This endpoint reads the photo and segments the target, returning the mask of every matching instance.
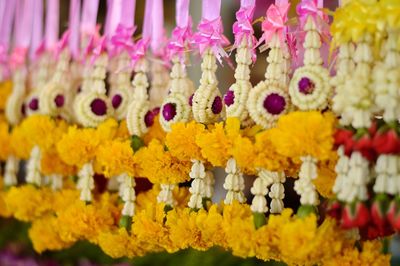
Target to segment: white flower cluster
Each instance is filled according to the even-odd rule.
[[[80,200],[87,202],[91,202],[92,200],[92,194],[91,192],[94,188],[94,177],[93,179],[94,172],[93,167],[91,162],[83,165],[81,169],[79,170],[78,175],[77,189],[81,190],[80,195]]]
[[[150,73],[151,75],[151,88],[149,92],[150,105],[151,109],[161,106],[161,105],[168,94],[168,90],[169,86],[168,85],[170,81],[169,74],[168,70],[164,63],[155,61],[151,65]]]
[[[194,86],[192,81],[187,77],[186,68],[178,57],[173,59],[173,64],[170,75],[170,93],[165,99],[162,106],[160,111],[161,113],[159,119],[160,119],[160,123],[163,128],[167,132],[171,130],[171,125],[178,122],[189,122],[192,117],[192,112],[191,107],[189,104],[189,99],[194,92]],[[172,104],[175,109],[175,114],[173,118],[168,120],[165,119],[162,113],[163,109],[166,104]]]
[[[306,156],[300,158],[302,162],[299,174],[299,178],[295,182],[294,186],[294,190],[300,195],[300,203],[303,205],[311,205],[316,206],[319,202],[319,198],[315,186],[312,181],[317,178],[317,160],[311,156]]]
[[[150,109],[150,104],[148,98],[147,88],[149,87],[149,83],[146,74],[148,71],[148,62],[144,59],[143,59],[136,63],[135,70],[135,76],[132,83],[134,90],[133,97],[131,102],[128,108],[127,115],[127,127],[131,135],[143,136],[148,130],[145,121],[145,116]]]
[[[124,205],[122,211],[122,215],[124,216],[128,216],[132,217],[134,215],[135,211],[135,204],[136,196],[134,188],[136,184],[134,178],[133,178],[126,173],[124,173],[120,175],[119,174],[118,179],[121,183],[120,184],[120,195],[124,203]]]
[[[250,82],[250,66],[252,63],[252,43],[248,41],[248,37],[244,36],[237,50],[236,59],[237,65],[234,76],[237,81],[228,89],[234,93],[234,99],[233,103],[226,107],[226,111],[227,117],[238,117],[242,121],[246,121],[249,117],[246,104],[252,85]]]
[[[337,57],[336,74],[331,81],[332,86],[335,87],[335,95],[333,98],[333,102],[332,109],[336,114],[341,115],[349,104],[348,100],[347,87],[345,84],[347,79],[354,73],[355,65],[353,58],[355,49],[354,44],[350,43],[339,45],[339,49]],[[341,118],[340,121],[341,124],[346,125],[346,121]]]
[[[358,43],[353,56],[356,66],[354,72],[349,75],[344,84],[343,90],[339,91],[342,95],[334,98],[334,105],[338,111],[341,111],[341,125],[351,125],[356,128],[368,128],[371,124],[371,118],[374,111],[374,95],[372,89],[371,91],[372,64],[374,60],[371,45],[371,37],[367,35],[363,40]]]
[[[360,152],[353,152],[349,159],[343,152],[343,147],[341,147],[338,152],[339,154],[339,159],[335,169],[337,176],[333,189],[333,192],[337,194],[338,199],[345,202],[350,203],[357,199],[361,201],[367,200],[368,196],[367,185],[371,179],[368,160],[363,157]]]
[[[70,108],[70,101],[74,98],[73,91],[71,88],[72,83],[71,81],[71,77],[69,73],[69,68],[70,54],[68,49],[64,49],[61,53],[58,60],[54,74],[51,78],[39,92],[39,101],[40,111],[42,114],[49,115],[53,117],[61,116],[64,120],[70,120],[72,115]],[[57,101],[61,101],[57,104]]]
[[[304,31],[306,32],[305,39],[303,44],[304,50],[305,48],[303,63],[304,61],[304,66],[296,69],[289,86],[289,93],[293,104],[301,110],[316,110],[314,109],[322,110],[327,106],[329,97],[331,93],[331,88],[329,82],[330,78],[329,71],[322,66],[323,62],[320,54],[321,42],[321,38],[313,17],[309,16],[304,27]]]
[[[191,196],[188,205],[190,208],[197,209],[203,208],[203,198],[211,199],[214,191],[213,184],[214,186],[214,178],[212,172],[206,171],[204,165],[201,161],[197,160],[192,160],[192,164],[191,171],[189,175],[193,180],[189,189]]]
[[[400,66],[400,49],[398,45],[398,40],[400,36],[398,32],[389,32],[388,37],[382,48],[381,54],[383,55],[382,61],[376,64],[373,70],[373,88],[375,96],[375,106],[379,109],[379,113],[382,113],[383,119],[387,122],[395,121],[400,118]]]
[[[286,180],[284,172],[272,172],[265,169],[259,169],[258,176],[255,180],[251,189],[251,193],[254,195],[251,206],[251,211],[259,213],[264,213],[268,211],[268,210],[266,197],[267,193],[272,200],[270,206],[271,208],[270,213],[281,213],[284,207],[283,200],[285,196],[284,191],[284,187],[282,183]],[[268,193],[269,189],[267,188],[272,184],[270,193]]]
[[[216,72],[217,68],[216,59],[210,48],[208,48],[204,53],[202,57],[203,61],[201,65],[202,75],[200,80],[200,84],[199,88],[195,91],[192,102],[192,109],[194,118],[197,122],[206,124],[210,123],[217,122],[220,117],[222,111],[219,113],[214,113],[212,108],[215,98],[219,96],[222,102],[221,94],[218,88],[218,82],[216,76]]]
[[[25,69],[19,68],[14,72],[13,77],[13,87],[12,92],[9,96],[6,103],[5,114],[8,121],[10,125],[15,125],[19,124],[23,116],[22,109],[23,104],[26,91],[25,81],[27,73]]]
[[[373,189],[375,193],[387,193],[393,195],[400,194],[400,156],[396,155],[380,154],[376,162],[375,168],[376,178],[375,183]]]
[[[290,103],[287,88],[289,79],[288,75],[290,70],[290,56],[287,47],[282,47],[277,33],[275,33],[272,38],[269,44],[270,50],[267,58],[268,66],[265,73],[265,80],[260,82],[250,91],[247,106],[250,117],[259,125],[266,129],[273,127],[280,116],[288,112]],[[269,104],[267,97],[276,97]],[[278,105],[281,105],[275,110],[274,105]],[[277,99],[281,102],[276,103]]]
[[[98,57],[94,63],[93,68],[89,77],[91,81],[85,84],[87,88],[82,89],[81,93],[76,96],[74,103],[74,109],[76,113],[76,118],[83,126],[88,127],[95,127],[104,121],[109,117],[111,108],[110,107],[109,99],[106,95],[106,90],[105,83],[108,60],[108,56],[105,52]],[[94,109],[93,105],[95,100],[97,100],[104,104],[104,114],[95,114],[93,110]]]
[[[227,190],[226,196],[224,200],[225,205],[226,204],[232,204],[233,201],[236,200],[241,203],[244,203],[246,200],[246,198],[243,192],[243,191],[245,187],[244,181],[243,174],[237,166],[236,164],[236,160],[234,158],[230,158],[227,162],[225,170],[228,174],[225,179],[225,181],[223,185],[224,189]]]
[[[116,97],[120,97],[121,101],[118,106],[114,107],[114,117],[118,120],[122,120],[126,118],[127,111],[129,104],[131,101],[133,89],[131,83],[131,73],[128,69],[130,62],[129,56],[126,52],[122,52],[117,56],[117,60],[116,64],[117,64],[115,71],[116,73],[112,75],[110,82],[111,87],[110,92],[110,99],[112,100]]]
[[[32,184],[39,186],[43,185],[42,184],[42,176],[40,172],[41,170],[41,151],[39,146],[35,145],[32,149],[30,155],[30,157],[27,163],[26,168],[27,173],[26,174],[26,182]]]
[[[163,203],[168,206],[172,207],[176,205],[176,202],[173,196],[173,189],[174,189],[176,185],[174,184],[160,184],[160,187],[161,189],[157,197],[157,202],[159,203]]]

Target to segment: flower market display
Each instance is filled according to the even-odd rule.
[[[60,0],[11,0],[0,2],[0,156],[1,166],[0,217],[13,218],[29,225],[28,235],[35,251],[39,253],[65,250],[82,241],[90,242],[112,258],[134,258],[157,252],[179,253],[187,249],[206,251],[218,247],[239,257],[278,261],[291,265],[390,265],[389,243],[400,229],[400,2],[395,0],[342,0],[336,9],[328,9],[323,0],[275,0],[261,17],[255,17],[256,0],[241,0],[232,28],[224,27],[221,13],[225,0],[201,0],[201,20],[195,23],[190,16],[190,0],[174,0],[176,23],[170,35],[165,29],[163,0],[145,0],[144,23],[135,23],[136,0],[107,0],[105,19],[99,20],[99,0],[70,0],[67,31],[60,33]],[[258,83],[252,84],[251,77],[254,65],[262,54],[266,55],[265,75]],[[219,68],[232,68],[233,83],[223,84],[216,73]],[[192,80],[189,74],[191,66],[197,63],[201,66],[200,80]],[[224,193],[222,200],[215,198],[217,191]],[[227,37],[230,32],[234,37],[232,43]]]

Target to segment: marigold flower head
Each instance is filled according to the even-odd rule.
[[[129,141],[113,140],[109,140],[100,145],[97,151],[96,155],[95,168],[99,170],[102,174],[109,178],[126,172],[131,176],[135,176],[136,174],[134,155]]]
[[[202,156],[208,160],[213,166],[219,167],[223,167],[226,163],[230,156],[229,151],[232,145],[232,140],[229,138],[224,129],[223,122],[215,124],[215,127],[197,135],[196,138],[196,144],[201,148],[201,152]],[[230,130],[230,134],[234,136],[234,130]]]
[[[318,165],[318,174],[317,179],[313,180],[313,184],[315,185],[317,190],[319,194],[326,198],[330,198],[334,197],[334,194],[332,190],[334,184],[336,179],[336,175],[335,168],[337,162],[338,156],[336,151],[332,151],[329,160],[319,162]]]
[[[233,141],[233,144],[230,153],[235,159],[239,167],[244,173],[249,174],[255,174],[256,170],[255,169],[254,164],[256,157],[256,151],[253,143],[249,138],[238,135]]]
[[[95,129],[90,128],[78,129],[77,126],[72,126],[68,128],[67,133],[62,136],[56,147],[59,155],[62,160],[67,164],[80,167],[91,160],[95,157],[97,148],[101,141]]]
[[[125,228],[120,228],[110,231],[101,232],[99,236],[99,245],[102,250],[108,255],[113,258],[119,258],[126,257],[131,258],[137,256],[141,256],[145,254],[145,250],[142,249],[141,244],[137,241],[135,237],[131,236],[126,230]]]
[[[35,219],[39,218],[48,213],[52,210],[53,198],[52,191],[48,188],[41,188],[39,189],[31,185],[24,185],[17,187],[11,187],[7,192],[4,198],[7,207],[12,213],[15,218],[22,221],[31,221]]]
[[[173,156],[174,156],[180,160],[189,161],[193,159],[200,160],[204,160],[203,156],[202,156],[200,147],[196,143],[196,136],[205,132],[205,126],[194,121],[185,124],[181,122],[176,124],[172,125],[171,130],[166,137],[166,145]]]
[[[145,209],[138,212],[134,216],[131,230],[132,234],[136,236],[138,240],[143,243],[143,248],[147,250],[152,250],[153,252],[165,250],[172,252],[177,250],[172,248],[171,241],[169,237],[168,228],[164,225],[164,220],[166,216],[164,210],[165,204],[153,204],[151,205],[147,205]]]
[[[33,221],[32,225],[28,232],[29,237],[33,245],[34,250],[40,254],[44,251],[49,250],[60,250],[65,249],[71,246],[74,242],[66,242],[61,239],[57,231],[58,221],[55,216],[49,215]]]
[[[100,200],[96,201],[91,204],[87,204],[83,201],[77,200],[65,209],[57,211],[58,219],[58,225],[57,230],[62,240],[68,242],[74,242],[78,240],[87,240],[93,243],[97,243],[97,238],[100,232],[109,230],[115,223],[120,211],[116,206],[116,197],[112,197],[107,193],[101,195]]]
[[[68,176],[72,175],[77,172],[76,171],[76,167],[67,164],[60,158],[58,153],[57,153],[56,149],[51,149],[43,151],[42,150],[41,159],[41,173],[44,175],[59,174],[63,176]]]
[[[169,232],[172,245],[178,249],[185,249],[191,247],[200,250],[206,250],[212,246],[213,242],[204,241],[202,238],[202,231],[198,228],[197,213],[188,208],[181,209],[179,208],[175,208],[168,212],[166,225],[169,227]]]
[[[319,160],[327,160],[333,147],[333,136],[335,123],[335,119],[332,113],[328,113],[322,114],[316,111],[305,112],[297,111],[280,117],[275,128],[270,129],[271,138],[276,151],[282,155],[291,158],[298,158],[306,155],[310,155]]]
[[[135,161],[137,161],[140,168],[139,172],[141,176],[148,178],[152,183],[159,184],[163,184],[170,183],[168,184],[180,183],[185,181],[189,179],[189,175],[191,165],[190,161],[180,161],[175,157],[171,155],[171,152],[165,150],[163,145],[157,140],[154,140],[150,142],[149,146],[141,149],[135,153]]]
[[[254,160],[254,166],[257,168],[262,168],[266,169],[270,171],[287,171],[290,164],[288,158],[278,153],[277,152],[275,147],[273,143],[272,135],[270,130],[266,130],[257,134],[255,137],[255,142],[254,147],[256,156]]]

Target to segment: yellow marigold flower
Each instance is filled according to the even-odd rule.
[[[12,154],[21,159],[25,159],[25,160],[29,158],[32,147],[33,149],[33,144],[29,138],[20,126],[16,126],[18,127],[13,128],[11,135],[11,140],[10,145],[11,143]]]
[[[345,239],[344,235],[336,225],[336,222],[332,219],[326,219],[319,227],[317,221],[317,217],[313,214],[303,218],[292,217],[291,221],[282,225],[279,231],[280,235],[279,248],[283,260],[289,264],[304,265],[312,265],[319,264],[324,257],[332,257],[339,253],[344,243]]]
[[[167,219],[166,224],[169,228],[169,232],[172,245],[178,249],[185,249],[191,247],[200,250],[206,250],[212,246],[213,242],[204,241],[202,238],[202,234],[201,230],[197,227],[197,213],[188,208],[181,209],[179,208],[175,208],[167,213]]]
[[[44,175],[56,174],[60,174],[64,176],[68,176],[73,175],[76,171],[76,167],[66,164],[59,156],[59,155],[55,149],[51,149],[43,151],[42,150],[41,159],[41,173]]]
[[[97,148],[101,141],[95,129],[90,128],[78,129],[77,126],[70,126],[66,134],[65,133],[57,144],[57,150],[60,157],[64,162],[70,165],[80,167],[91,160],[95,157]]]
[[[125,228],[118,228],[117,230],[101,232],[99,236],[99,245],[102,250],[108,255],[113,258],[119,258],[126,257],[131,258],[137,256],[142,256],[145,254],[145,250],[142,249],[142,245],[133,237],[127,232]]]
[[[332,151],[329,160],[320,162],[318,164],[318,176],[313,182],[316,187],[317,191],[324,197],[326,198],[330,198],[334,197],[334,192],[333,194],[332,188],[336,179],[336,176],[335,167],[338,157],[337,153],[336,151]]]
[[[254,234],[256,230],[253,221],[253,217],[249,205],[245,204],[241,204],[236,201],[230,205],[225,205],[223,211],[223,229],[225,233],[227,244],[232,251],[235,256],[244,257],[250,257],[255,256],[255,247],[254,245],[255,241]]]
[[[135,203],[136,207],[136,211],[137,213],[150,207],[157,204],[157,195],[159,194],[160,190],[159,186],[155,186],[155,184],[151,189],[143,192],[140,192],[137,196],[136,194],[136,199]]]
[[[155,139],[161,142],[165,142],[164,141],[166,134],[164,130],[162,128],[159,121],[159,115],[158,115],[154,118],[154,122],[153,124],[149,129],[147,133],[143,136],[143,140],[146,145],[147,145],[154,139]]]
[[[281,155],[277,153],[275,146],[273,145],[273,141],[271,131],[267,130],[260,133],[255,136],[255,142],[254,147],[256,156],[254,162],[255,167],[262,168],[266,169],[270,171],[286,171],[290,168],[290,164],[287,157]]]
[[[114,138],[118,130],[119,124],[118,126],[118,122],[115,119],[111,118],[109,118],[103,122],[97,127],[96,131],[100,140],[100,141],[104,141],[109,140]]]
[[[116,206],[116,201],[115,197],[110,197],[109,193],[102,194],[101,199],[90,204],[88,204],[78,199],[72,204],[66,208],[57,212],[58,218],[58,223],[57,230],[62,240],[68,242],[74,242],[78,240],[87,240],[93,243],[97,243],[97,237],[100,232],[109,230],[116,222],[116,217],[118,217],[120,211]]]
[[[4,111],[5,109],[6,103],[8,98],[12,91],[13,84],[11,80],[7,80],[0,83],[0,111]]]
[[[230,117],[226,119],[226,120],[225,128],[226,134],[230,139],[234,139],[236,137],[240,135],[240,121],[238,118],[234,117]]]
[[[229,151],[232,145],[232,141],[225,132],[224,127],[222,122],[214,125],[215,127],[196,136],[196,144],[201,148],[201,152],[202,156],[208,160],[213,166],[219,167],[223,167],[226,163],[230,156]],[[234,130],[229,127],[229,134],[234,135],[236,134]]]
[[[256,153],[255,148],[252,142],[249,138],[245,137],[243,137],[239,135],[233,140],[233,144],[230,153],[235,159],[238,165],[243,172],[247,174],[255,174],[256,170],[255,169],[254,164],[256,157]]]
[[[58,219],[54,216],[50,215],[39,219],[34,220],[31,227],[28,232],[31,241],[33,245],[34,250],[40,254],[44,251],[49,250],[60,250],[65,249],[71,246],[74,242],[66,242],[61,239],[56,229],[58,225]]]
[[[136,213],[134,217],[131,230],[133,235],[135,235],[140,242],[144,243],[143,245],[146,250],[151,250],[154,252],[161,251],[165,249],[170,252],[174,252],[178,250],[173,247],[169,235],[168,228],[164,225],[164,220],[166,216],[164,210],[165,204],[153,204],[151,205],[147,205],[145,209]]]
[[[359,251],[355,246],[351,246],[343,250],[341,254],[335,256],[323,261],[323,265],[330,266],[334,266],[338,265],[345,266],[379,266],[390,265],[390,254],[385,254],[381,253],[382,246],[379,240],[373,241],[367,241],[362,244],[362,251]]]
[[[316,111],[304,112],[297,111],[281,116],[278,121],[276,128],[272,128],[270,131],[272,143],[279,154],[291,158],[298,158],[306,155],[310,155],[319,160],[324,160],[329,159],[333,144],[333,136],[335,123],[335,119],[332,113],[328,113],[322,114]]]
[[[7,158],[11,153],[11,136],[9,132],[9,127],[6,121],[1,121],[0,124],[0,161],[4,161],[8,159]]]
[[[212,244],[214,246],[218,246],[228,248],[227,242],[223,225],[223,217],[221,213],[217,204],[212,204],[208,211],[202,209],[197,212],[197,226],[201,232],[201,236],[204,242]]]
[[[71,205],[76,201],[79,199],[79,194],[80,194],[79,190],[73,189],[62,189],[62,190],[54,192],[53,195],[54,195],[53,199],[54,199],[52,206],[52,210],[55,212],[62,211],[69,207]]]
[[[130,146],[130,141],[110,140],[100,145],[97,151],[96,155],[95,168],[100,170],[100,173],[104,174],[107,177],[112,177],[121,174],[125,172],[134,177],[136,173],[133,149]]]
[[[196,136],[205,132],[205,126],[194,121],[188,123],[177,123],[171,126],[171,131],[167,134],[165,143],[172,155],[180,160],[189,161],[193,159],[204,160],[203,156],[202,156],[200,147],[196,143]]]
[[[45,187],[39,189],[34,187],[30,185],[24,185],[19,187],[11,187],[7,192],[4,198],[7,207],[12,213],[15,218],[22,221],[31,221],[40,217],[44,215],[52,210],[53,199],[53,195],[50,189]]]
[[[190,178],[188,174],[189,174],[191,165],[190,161],[179,161],[176,157],[172,156],[170,152],[165,150],[163,145],[157,140],[154,140],[150,142],[149,146],[141,149],[135,153],[135,161],[137,161],[140,168],[140,176],[143,176],[147,178],[153,183],[160,184],[171,183],[171,184],[184,182]]]

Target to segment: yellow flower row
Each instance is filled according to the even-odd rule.
[[[0,160],[5,161],[11,153],[21,159],[28,159],[31,149],[37,144],[41,149],[41,170],[44,175],[57,174],[68,176],[75,174],[84,163],[93,162],[95,171],[109,178],[124,173],[134,176],[146,177],[153,183],[180,183],[188,180],[192,159],[200,160],[212,167],[224,167],[229,158],[233,157],[242,171],[248,174],[256,174],[258,169],[262,168],[271,171],[285,171],[288,176],[295,176],[299,168],[301,156],[310,155],[319,160],[320,178],[315,181],[318,189],[323,196],[329,196],[334,177],[335,153],[333,149],[333,136],[335,124],[334,116],[330,113],[308,112],[294,112],[280,118],[275,128],[263,131],[257,126],[241,129],[239,120],[231,117],[227,121],[207,126],[193,122],[185,124],[179,123],[172,126],[172,131],[165,135],[157,122],[144,138],[146,145],[134,153],[131,147],[130,137],[124,122],[119,124],[110,118],[97,128],[79,128],[75,125],[69,126],[61,120],[54,120],[47,116],[37,115],[28,117],[10,133],[6,122],[0,123]]]
[[[231,205],[210,205],[207,210],[194,211],[185,207],[189,193],[186,188],[176,188],[173,195],[179,204],[172,210],[166,212],[163,204],[156,204],[157,187],[138,195],[136,205],[137,212],[132,221],[130,231],[118,226],[122,206],[118,204],[117,195],[104,193],[91,204],[81,202],[76,191],[67,189],[57,192],[53,192],[44,188],[39,189],[31,186],[24,186],[7,191],[5,198],[5,206],[20,209],[11,211],[16,218],[24,218],[20,212],[28,212],[28,216],[35,213],[29,235],[37,252],[65,249],[80,240],[87,240],[98,245],[109,255],[115,258],[140,256],[146,253],[162,251],[174,252],[191,247],[200,250],[205,250],[214,246],[218,246],[231,251],[234,255],[244,257],[257,257],[264,260],[274,259],[293,265],[389,265],[390,256],[381,254],[379,241],[362,243],[362,251],[355,248],[355,240],[348,234],[339,228],[334,220],[328,218],[319,225],[315,214],[300,219],[287,208],[279,215],[271,215],[266,224],[258,229],[255,228],[252,213],[248,205],[235,202]],[[33,199],[32,203],[26,202]]]

